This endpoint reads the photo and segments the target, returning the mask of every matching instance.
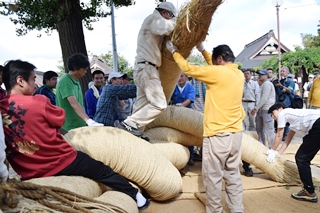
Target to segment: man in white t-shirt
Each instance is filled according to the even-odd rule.
[[[296,153],[295,158],[301,180],[303,184],[303,188],[300,192],[291,194],[294,199],[312,202],[317,202],[318,198],[313,185],[310,164],[311,161],[320,149],[320,142],[319,138],[320,134],[320,110],[304,109],[297,109],[287,108],[283,103],[278,103],[272,106],[271,106],[268,112],[278,124],[277,131],[275,138],[273,147],[267,152],[267,161],[273,163],[276,157],[281,157],[280,155],[284,152],[290,143],[296,132],[300,132],[303,136],[303,142]],[[284,130],[286,123],[290,123],[290,130],[288,134],[284,143],[278,151],[276,151],[280,143],[283,136]]]

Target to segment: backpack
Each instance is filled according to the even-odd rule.
[[[292,99],[290,95],[291,104],[290,107],[296,109],[302,109],[303,107],[303,101],[302,97],[301,97],[298,95],[294,95],[294,96]]]

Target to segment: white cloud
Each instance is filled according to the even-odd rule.
[[[277,36],[276,8],[272,5],[272,0],[261,0],[257,1],[249,0],[226,0],[223,4],[219,6],[216,12],[212,18],[212,23],[205,44],[207,49],[210,50],[215,46],[224,43],[229,45],[233,50],[236,55],[240,53],[245,45],[263,35],[272,29]],[[44,71],[49,70],[57,70],[56,67],[61,59],[61,50],[57,31],[50,36],[42,34],[41,38],[37,38],[39,32],[35,31],[25,36],[19,37],[15,36],[15,25],[9,21],[8,17],[0,16],[0,23],[2,27],[2,32],[0,35],[0,64],[11,59],[20,59],[29,61],[38,67],[38,70]],[[316,0],[284,0],[283,4],[280,8],[280,12],[281,42],[285,44],[289,49],[293,50],[293,46],[301,43],[300,33],[310,33],[314,35],[317,33],[317,26],[319,23],[319,16],[320,6]],[[156,6],[153,0],[137,0],[136,5],[125,8],[120,8],[115,10],[116,37],[118,54],[123,55],[133,66],[136,49],[136,42],[139,29],[145,17],[152,13]],[[84,30],[86,45],[88,51],[93,54],[100,55],[112,50],[111,23],[110,17],[99,20],[101,21],[93,24],[94,30],[92,31]],[[172,3],[179,6],[183,4],[186,0],[171,0]]]

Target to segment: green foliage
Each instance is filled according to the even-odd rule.
[[[316,47],[312,48],[307,48],[305,49],[297,48],[295,52],[284,53],[281,57],[282,59],[282,66],[286,66],[289,67],[290,71],[294,74],[298,72],[303,68],[306,70],[307,74],[312,73],[316,67],[317,68],[320,64],[320,47]],[[276,72],[279,68],[278,67],[278,58],[279,57],[275,56],[268,60],[264,61],[261,66],[265,69],[269,68],[270,67],[274,69]]]
[[[127,73],[131,75],[132,77],[132,68],[129,64],[128,60],[123,57],[122,55],[118,54],[118,71],[121,73]],[[107,51],[109,52],[107,54],[103,54],[98,57],[102,59],[103,60],[104,60],[109,67],[113,67],[113,55],[111,51]]]
[[[242,70],[242,68],[243,64],[239,61],[236,61],[238,62],[234,62],[238,65],[238,69],[241,70]]]
[[[203,54],[201,54],[198,52],[192,52],[187,59],[190,63],[200,65],[207,65],[206,61],[205,60],[202,55]]]
[[[93,30],[91,23],[100,20],[98,19],[110,15],[110,11],[103,10],[103,5],[110,6],[112,0],[91,0],[87,3],[84,3],[84,1],[74,0],[17,0],[14,4],[10,4],[3,2],[0,3],[0,7],[1,9],[0,14],[7,16],[10,15],[16,14],[16,17],[11,17],[10,20],[15,24],[20,26],[16,31],[19,36],[27,34],[30,30],[38,30],[45,29],[46,34],[50,34],[52,30],[56,30],[56,23],[66,20],[70,15],[73,10],[79,12],[84,24],[89,30]],[[136,4],[134,0],[113,0],[115,7],[128,6]]]

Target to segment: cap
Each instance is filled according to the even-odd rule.
[[[164,2],[160,3],[157,7],[158,8],[164,9],[172,12],[175,17],[179,16],[178,15],[178,13],[174,5],[170,2]]]
[[[133,79],[129,74],[125,73],[123,76],[123,79],[128,79],[133,80]]]
[[[268,75],[269,73],[265,70],[261,70],[257,72],[259,75]]]
[[[314,78],[314,75],[313,74],[309,74],[308,78],[309,77],[310,78]]]
[[[123,76],[124,74],[117,72],[111,72],[108,77],[108,82],[110,82],[112,78],[119,78]]]

